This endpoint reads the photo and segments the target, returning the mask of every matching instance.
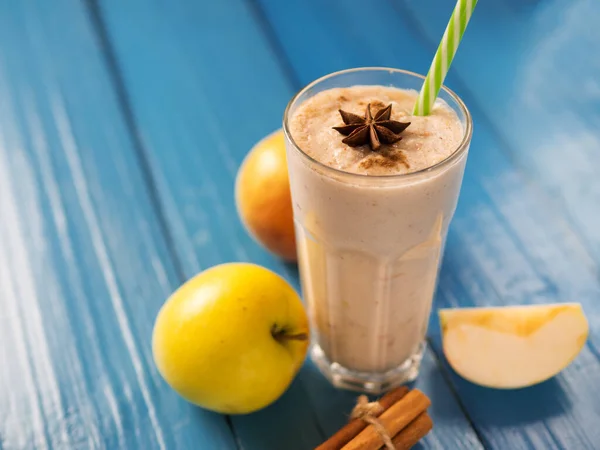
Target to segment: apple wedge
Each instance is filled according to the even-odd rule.
[[[504,389],[519,388],[534,385],[552,377],[570,364],[582,349],[588,336],[588,324],[581,305],[577,303],[522,306],[448,309],[440,309],[439,318],[442,331],[443,351],[449,363],[458,374],[471,382],[488,387]]]

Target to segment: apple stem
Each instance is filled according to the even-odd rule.
[[[285,329],[279,329],[279,330],[275,327],[273,327],[272,336],[278,341],[282,343],[291,340],[304,341],[308,339],[308,334],[306,333],[291,334],[287,334]]]

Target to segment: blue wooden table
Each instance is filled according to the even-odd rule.
[[[182,282],[204,268],[227,261],[251,261],[270,267],[298,285],[296,268],[277,261],[249,238],[237,218],[233,201],[233,183],[238,165],[253,143],[280,125],[283,108],[293,93],[308,82],[328,72],[355,66],[392,66],[425,73],[453,6],[451,0],[227,0],[218,1],[116,0],[0,1],[0,449],[195,449],[300,450],[312,448],[343,425],[356,395],[332,389],[309,361],[279,402],[253,415],[225,417],[189,405],[168,388],[152,362],[150,339],[154,318],[165,298]],[[415,385],[432,397],[435,428],[420,445],[423,449],[600,449],[600,3],[596,0],[480,0],[447,81],[471,109],[476,126],[461,199],[450,233],[435,307],[581,301],[591,324],[590,340],[576,361],[559,376],[535,387],[513,392],[480,388],[461,379],[446,364],[441,350],[437,320],[432,319],[422,374]]]

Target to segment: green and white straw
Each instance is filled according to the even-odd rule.
[[[412,114],[422,116],[429,115],[454,57],[477,2],[477,0],[458,0],[440,43],[418,97]]]

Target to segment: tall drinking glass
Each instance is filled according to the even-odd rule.
[[[416,378],[418,374],[431,307],[448,227],[457,203],[472,132],[471,115],[458,96],[443,86],[439,96],[457,113],[464,132],[462,140],[447,158],[431,167],[408,174],[375,176],[345,172],[317,161],[296,144],[290,131],[290,120],[299,105],[316,94],[327,89],[360,85],[392,86],[397,88],[419,90],[424,77],[406,71],[383,68],[361,68],[334,73],[315,81],[300,91],[290,102],[284,114],[284,127],[297,239],[299,264],[303,294],[307,302],[312,328],[311,358],[335,386],[373,393],[379,393]]]

